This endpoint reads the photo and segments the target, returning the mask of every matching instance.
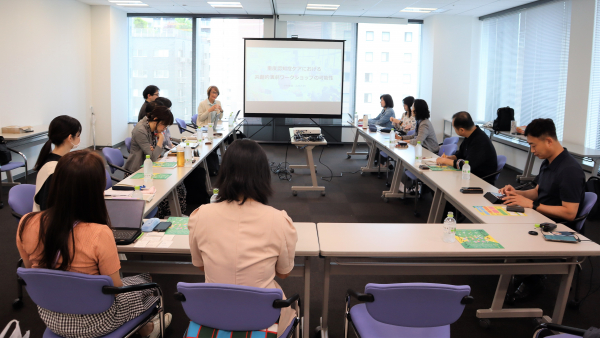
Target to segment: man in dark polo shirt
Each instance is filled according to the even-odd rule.
[[[516,190],[509,184],[498,192],[506,195],[505,204],[512,205],[519,205],[526,208],[533,208],[556,222],[571,221],[575,219],[585,196],[585,175],[581,166],[558,141],[554,122],[550,119],[535,119],[527,126],[525,133],[532,152],[537,157],[544,160],[540,168],[540,172],[534,181],[537,185],[534,189],[526,190]],[[530,276],[514,276],[515,285],[517,280],[522,281],[513,294],[506,294],[513,301],[525,298],[531,294],[543,290],[543,281],[546,277],[542,275],[532,275]]]
[[[497,157],[495,149],[490,139],[479,127],[475,125],[469,113],[464,111],[453,114],[452,121],[456,134],[465,138],[461,144],[458,151],[455,155],[449,156],[444,155],[436,160],[437,164],[452,166],[461,170],[466,160],[468,161],[471,168],[471,173],[483,179],[489,183],[494,185],[495,175],[491,175],[497,171]]]
[[[519,205],[526,208],[531,208],[558,222],[574,220],[577,216],[579,209],[583,202],[585,194],[585,175],[581,166],[558,141],[554,122],[550,119],[535,119],[526,128],[525,135],[533,153],[536,157],[544,160],[540,168],[540,172],[534,181],[537,185],[534,189],[517,191],[510,185],[500,189],[500,193],[507,195],[505,199],[505,204],[512,205]]]

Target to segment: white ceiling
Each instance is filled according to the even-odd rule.
[[[464,15],[477,17],[529,3],[534,0],[275,0],[278,14],[293,15],[303,14],[337,16],[359,16],[393,18],[422,19],[432,15]],[[117,6],[108,2],[108,0],[78,0],[81,2],[92,5],[110,5],[130,13],[151,13],[228,14],[273,15],[271,0],[235,0],[241,2],[243,9],[216,9],[210,6],[206,0],[140,0],[150,7],[127,7]],[[314,11],[306,10],[307,3],[334,4],[340,4],[339,8],[335,12],[329,11]],[[442,13],[405,13],[399,11],[407,7],[436,8],[445,11]]]

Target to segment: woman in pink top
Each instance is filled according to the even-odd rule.
[[[205,272],[205,282],[210,283],[217,283],[241,285],[266,288],[281,288],[275,280],[275,276],[283,279],[287,277],[293,268],[297,238],[296,230],[287,213],[266,205],[268,198],[272,193],[270,172],[267,157],[262,148],[254,141],[246,139],[236,141],[231,144],[224,155],[216,185],[219,189],[218,202],[201,206],[191,214],[188,225],[191,251],[193,264]],[[278,329],[278,337],[286,330],[295,315],[295,310],[285,307],[281,312]]]

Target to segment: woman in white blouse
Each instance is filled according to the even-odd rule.
[[[216,100],[220,93],[216,86],[210,86],[207,91],[208,98],[200,103],[198,107],[198,115],[197,119],[196,124],[199,127],[205,126],[213,120],[215,116],[215,114],[219,114],[218,119],[222,118],[223,110],[220,101]]]
[[[413,96],[408,96],[403,99],[403,104],[405,113],[401,115],[401,119],[390,118],[394,128],[401,131],[407,132],[415,129],[416,125],[416,121],[414,115],[411,110],[411,108],[415,100]]]

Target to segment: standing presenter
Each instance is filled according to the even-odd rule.
[[[210,86],[207,91],[208,98],[200,103],[198,107],[198,115],[196,123],[197,127],[202,127],[206,125],[211,122],[215,118],[215,114],[219,114],[217,119],[221,119],[223,114],[223,110],[220,101],[216,100],[220,93],[216,86]]]

